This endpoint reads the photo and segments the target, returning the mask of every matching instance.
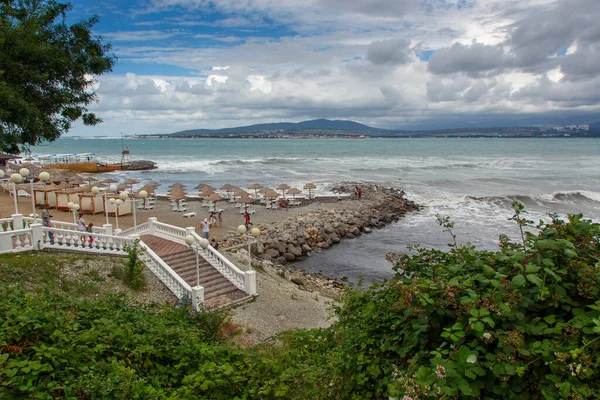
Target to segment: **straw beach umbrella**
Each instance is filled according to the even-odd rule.
[[[130,178],[128,179],[127,179],[121,184],[126,185],[128,185],[130,188],[130,193],[133,193],[133,185],[136,184],[140,183],[140,181],[136,179]]]
[[[205,198],[209,197],[211,194],[215,193],[214,190],[208,188],[204,188],[200,193],[200,197]]]
[[[253,185],[248,186],[248,189],[253,189],[255,192],[255,199],[257,196],[258,189],[264,188],[263,187],[263,186],[257,183],[251,184]]]
[[[176,188],[184,189],[185,187],[186,186],[178,182],[177,182],[168,186],[170,190],[172,190]]]
[[[311,190],[312,190],[316,189],[316,185],[313,183],[308,183],[304,186],[304,190],[305,189],[309,190],[309,199],[311,199]]]
[[[286,184],[282,184],[277,187],[277,190],[282,190],[282,194],[285,199],[285,190],[290,189],[290,186]]]
[[[296,188],[290,188],[287,192],[288,196],[290,194],[292,194],[294,201],[295,199],[295,195],[302,193],[302,191]]]

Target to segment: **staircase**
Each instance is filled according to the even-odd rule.
[[[151,235],[143,235],[139,238],[149,247],[183,279],[191,286],[196,286],[197,282],[196,271],[196,254],[187,246],[165,239]],[[234,285],[204,259],[200,255],[199,260],[199,267],[200,285],[204,287],[204,305],[206,309],[221,308],[249,297],[248,295]]]

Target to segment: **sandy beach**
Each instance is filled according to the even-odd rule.
[[[328,210],[352,207],[360,205],[358,200],[346,200],[339,202],[334,198],[322,198],[314,200],[305,201],[299,206],[291,206],[287,209],[266,209],[264,205],[254,204],[248,208],[256,211],[251,216],[251,223],[256,224],[271,224],[283,221],[287,218],[319,210]],[[201,222],[210,216],[207,207],[202,207],[199,199],[191,198],[187,200],[188,208],[187,212],[197,212],[195,217],[185,218],[182,212],[171,211],[170,200],[159,197],[153,210],[136,210],[137,224],[145,223],[149,217],[157,217],[159,222],[163,222],[180,227],[194,227],[198,233],[202,231]],[[235,204],[220,200],[217,204],[217,209],[223,209],[222,218],[222,226],[212,227],[210,237],[219,240],[226,233],[235,231],[239,225],[244,224],[244,217],[235,206]],[[6,191],[0,191],[0,217],[5,218],[15,213],[13,196]],[[92,223],[96,226],[101,226],[106,223],[106,217],[104,213],[91,214],[85,212],[83,216],[87,224]],[[18,209],[21,214],[27,216],[32,214],[32,205],[31,198],[25,197],[18,197]],[[50,212],[54,220],[68,222],[73,222],[73,212],[58,210],[50,208]],[[134,223],[133,213],[128,215],[122,215],[118,217],[118,227],[123,230],[133,227]],[[116,229],[116,220],[115,216],[109,216],[109,222]],[[37,215],[41,215],[41,208],[36,208]],[[363,202],[369,201],[366,193]]]

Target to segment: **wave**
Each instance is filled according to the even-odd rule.
[[[566,203],[571,204],[600,205],[600,193],[588,191],[567,191],[565,192],[557,192],[545,194],[533,195],[517,195],[495,196],[484,196],[480,197],[470,196],[465,196],[466,199],[473,201],[507,205],[511,205],[514,200],[518,201],[526,205],[529,203],[541,204],[546,203]]]

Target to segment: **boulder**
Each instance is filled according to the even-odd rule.
[[[279,264],[286,264],[287,262],[286,258],[282,256],[280,257],[278,257],[276,261]]]
[[[290,244],[287,247],[288,252],[293,254],[293,255],[297,257],[302,256],[302,252],[299,248],[295,246]]]
[[[312,248],[307,244],[303,244],[302,246],[302,250],[304,253],[308,253],[312,251]]]
[[[286,253],[283,254],[283,258],[284,257],[286,261],[291,262],[293,262],[295,259],[296,258],[294,254],[286,252]]]
[[[276,258],[280,256],[280,252],[278,250],[271,248],[264,252],[264,257],[268,259],[272,259]]]

